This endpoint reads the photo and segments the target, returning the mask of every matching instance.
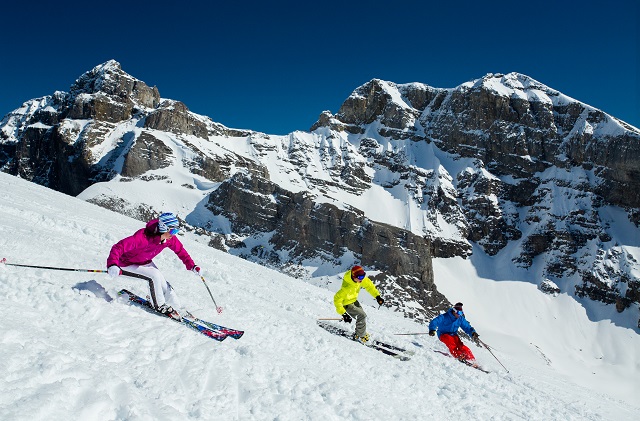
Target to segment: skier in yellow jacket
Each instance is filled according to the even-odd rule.
[[[366,289],[376,300],[381,305],[385,302],[376,288],[370,278],[366,277],[364,269],[360,266],[355,266],[351,269],[344,273],[341,289],[334,295],[334,303],[336,310],[342,317],[345,322],[349,324],[352,320],[352,316],[356,318],[356,329],[353,339],[362,343],[366,343],[369,339],[369,335],[366,331],[366,314],[357,300],[361,288]]]

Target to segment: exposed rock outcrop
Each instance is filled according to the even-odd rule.
[[[165,101],[160,106],[146,117],[144,125],[148,128],[179,134],[187,134],[206,139],[208,136],[207,126],[204,122],[197,119],[189,113],[187,108],[182,102],[170,101]]]
[[[422,237],[395,227],[369,220],[364,214],[356,209],[347,210],[328,204],[317,203],[308,193],[292,193],[261,177],[239,173],[223,183],[209,198],[207,206],[215,214],[222,214],[231,221],[234,232],[243,232],[247,234],[270,233],[274,260],[279,252],[286,251],[289,258],[300,263],[319,255],[338,262],[347,251],[353,253],[361,264],[384,272],[384,276],[377,277],[388,303],[402,308],[407,304],[397,298],[410,299],[419,303],[427,312],[404,310],[408,315],[423,320],[437,313],[448,301],[438,292],[434,284],[429,241]],[[415,293],[406,295],[401,294],[410,290]]]

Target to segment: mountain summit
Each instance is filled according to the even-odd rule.
[[[435,288],[432,258],[492,258],[498,267],[509,267],[518,279],[539,285],[551,283],[583,303],[594,318],[615,318],[615,312],[633,311],[636,321],[640,295],[640,228],[640,131],[603,112],[564,95],[527,76],[518,73],[491,74],[446,90],[419,83],[401,84],[375,79],[355,89],[335,114],[325,110],[308,132],[298,131],[283,137],[229,128],[192,112],[182,102],[161,98],[158,91],[122,71],[118,62],[109,61],[80,76],[69,91],[28,101],[0,122],[0,166],[4,171],[143,220],[169,207],[214,247],[335,290],[336,276],[355,263],[365,266],[390,305],[409,316],[423,321],[447,306],[450,301]],[[605,312],[598,310],[597,301],[612,304]]]

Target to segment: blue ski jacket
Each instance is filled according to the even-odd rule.
[[[475,330],[466,319],[464,315],[460,316],[456,318],[453,313],[453,309],[449,308],[446,313],[441,314],[433,319],[429,324],[429,330],[437,330],[438,338],[443,334],[457,335],[458,329],[462,328],[464,332],[471,336]]]

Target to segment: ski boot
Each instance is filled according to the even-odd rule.
[[[182,321],[182,317],[180,316],[176,310],[175,310],[169,305],[165,303],[157,309],[158,311],[168,317],[178,321]]]
[[[353,336],[353,340],[360,343],[365,344],[369,341],[370,337],[368,333],[366,333],[362,336],[357,336],[355,333]]]
[[[475,360],[470,361],[466,359],[463,357],[458,357],[458,360],[464,364],[474,368],[479,368],[479,366]]]

